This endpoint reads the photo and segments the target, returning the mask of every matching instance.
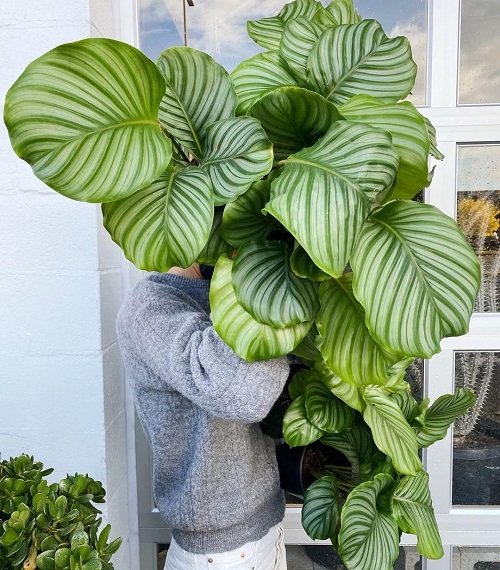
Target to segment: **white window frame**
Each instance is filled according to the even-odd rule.
[[[460,19],[460,0],[429,0],[428,27],[427,105],[419,110],[432,121],[437,131],[438,147],[445,155],[445,161],[438,164],[432,185],[425,193],[425,201],[436,206],[452,217],[456,216],[457,190],[457,149],[459,145],[500,143],[500,106],[476,105],[458,105],[458,86]],[[445,557],[439,561],[423,560],[423,570],[453,570],[453,547],[500,547],[500,507],[481,507],[461,508],[452,506],[453,439],[451,429],[445,439],[435,444],[424,452],[424,463],[429,473],[434,506],[445,550]],[[442,344],[442,352],[425,362],[425,394],[432,400],[441,394],[454,392],[454,351],[500,351],[500,314],[473,314],[469,333],[461,337],[446,339]],[[153,500],[151,457],[147,442],[136,419],[135,424],[141,566],[144,570],[157,570],[157,544],[170,542],[170,532],[161,520]],[[138,46],[137,0],[121,0],[122,39]],[[300,507],[287,507],[285,519],[285,538],[287,544],[313,544],[302,528],[300,517]],[[403,534],[401,546],[415,545],[415,536]],[[137,281],[139,272],[127,266],[131,274],[130,283]],[[329,541],[315,541],[314,544],[329,544]]]

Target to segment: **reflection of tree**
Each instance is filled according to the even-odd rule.
[[[465,436],[471,433],[477,423],[488,394],[495,368],[497,354],[490,352],[461,352],[456,355],[455,382],[456,387],[471,389],[476,394],[476,403],[465,415],[456,420],[454,430],[456,436]]]
[[[499,192],[489,192],[460,193],[464,196],[458,200],[457,215],[457,221],[469,241],[478,255],[481,267],[482,277],[481,287],[475,308],[475,312],[498,312],[500,308],[500,256],[498,250],[500,242],[498,232],[500,228],[500,210],[495,202],[495,197]]]

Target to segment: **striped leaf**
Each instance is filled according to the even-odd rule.
[[[401,358],[383,350],[370,335],[364,320],[364,310],[354,296],[352,290],[352,273],[344,275],[338,279],[333,279],[322,283],[319,289],[320,309],[316,319],[317,327],[323,341],[320,347],[321,352],[329,368],[344,381],[359,387],[370,384],[385,384],[388,377],[387,369]]]
[[[339,522],[340,514],[340,510],[339,491],[335,477],[330,475],[326,475],[317,480],[308,487],[304,495],[304,503],[302,509],[301,518],[303,527],[309,537],[313,539],[325,540],[334,536]]]
[[[305,396],[305,388],[308,383],[314,380],[315,376],[311,374],[311,370],[303,369],[295,373],[288,385],[288,393],[292,401],[300,396]]]
[[[232,71],[231,76],[238,98],[237,114],[245,114],[252,105],[265,95],[280,87],[287,86],[297,86],[296,81],[287,68],[286,63],[282,58],[278,50],[258,54],[242,62]]]
[[[283,173],[273,181],[271,188],[271,199],[265,208],[292,233],[318,267],[335,278],[341,276],[352,252],[352,248],[371,206],[371,200],[379,193],[392,184],[398,164],[397,156],[392,148],[389,135],[379,130],[346,121],[337,121],[316,144],[291,156],[286,160]]]
[[[313,323],[308,333],[300,343],[293,349],[292,354],[297,356],[303,360],[307,362],[313,363],[318,360],[323,359],[317,347],[317,341],[318,333],[316,327]]]
[[[259,323],[239,305],[231,281],[231,276],[233,261],[223,254],[217,262],[211,282],[210,293],[211,316],[215,330],[226,343],[241,357],[248,361],[264,360],[288,354],[306,335],[312,323],[303,323],[289,328],[279,329]]]
[[[388,475],[380,474],[375,476],[374,480],[365,482],[356,487],[348,496],[341,514],[341,527],[339,535],[339,554],[347,570],[392,570],[399,553],[399,534],[398,527],[393,517],[384,510],[378,506],[379,497],[388,491],[393,483],[393,479]]]
[[[393,514],[400,528],[407,533],[415,534],[418,538],[417,549],[421,555],[431,559],[440,559],[444,554],[437,524],[434,513],[429,487],[429,475],[421,469],[415,477],[403,477],[394,491],[392,499]]]
[[[210,234],[205,245],[202,250],[198,255],[196,261],[201,264],[215,265],[215,264],[221,254],[226,254],[230,256],[234,248],[228,243],[224,239],[221,232],[221,228],[223,212],[223,208],[215,208],[214,217]]]
[[[234,200],[248,189],[252,183],[263,177],[271,170],[273,162],[273,154],[272,147],[259,123],[256,119],[248,117],[235,117],[213,123],[207,128],[203,158],[200,165],[209,175],[213,184],[216,205],[221,205]]]
[[[264,243],[250,242],[241,246],[234,262],[232,273],[232,280],[234,291],[240,305],[247,311],[259,322],[279,328],[289,327],[304,322],[311,322],[314,318],[319,307],[315,285],[307,280],[301,279],[294,275],[289,266],[289,249],[285,243],[274,241]]]
[[[322,8],[320,2],[313,0],[296,0],[285,5],[277,16],[247,22],[247,28],[248,34],[257,44],[266,49],[271,50],[276,49],[280,46],[280,41],[286,22],[302,17],[310,19],[316,12]]]
[[[366,310],[366,322],[371,335],[386,350],[411,356],[428,358],[440,350],[440,341],[444,337],[461,335],[467,332],[470,318],[480,282],[480,272],[477,258],[455,222],[433,206],[407,201],[395,201],[373,214],[362,230],[351,258],[351,264],[354,274],[353,286],[354,294]]]
[[[436,129],[428,118],[424,116],[424,120],[427,128],[430,145],[430,152],[432,156],[438,160],[443,160],[444,156],[437,147],[436,133]]]
[[[304,396],[299,396],[291,403],[286,412],[283,421],[283,436],[287,444],[292,447],[305,446],[317,440],[322,436],[324,432],[318,428],[308,420],[306,412]]]
[[[260,99],[249,109],[248,114],[259,120],[273,146],[274,154],[276,161],[282,159],[301,150],[302,148],[311,146],[326,133],[332,124],[341,117],[335,106],[316,93],[297,87],[281,87],[271,92]]]
[[[285,25],[279,48],[281,55],[286,62],[288,68],[299,84],[307,88],[307,76],[306,71],[308,58],[315,43],[324,30],[325,26],[305,18],[300,18],[290,21]],[[320,10],[316,15],[316,17],[324,11]]]
[[[396,403],[401,410],[407,422],[411,425],[415,419],[418,414],[418,402],[412,397],[411,392],[408,384],[407,386],[407,390],[394,393],[390,395],[391,399]]]
[[[354,412],[347,405],[334,395],[324,383],[319,380],[315,380],[308,383],[305,388],[305,403],[307,418],[318,428],[327,433],[339,433],[350,427],[354,420]]]
[[[248,190],[234,201],[226,205],[222,219],[221,232],[227,242],[236,247],[240,246],[247,242],[252,240],[263,241],[277,224],[273,218],[269,216],[264,216],[261,211],[269,199],[270,183],[265,180],[260,180],[252,184]]]
[[[374,441],[379,449],[389,456],[398,472],[409,475],[415,475],[422,466],[418,453],[416,434],[409,425],[397,403],[393,401],[384,389],[377,386],[368,386],[364,392],[364,398],[367,405],[364,414],[364,419],[371,429]]]
[[[293,272],[299,277],[311,280],[315,282],[319,282],[331,279],[331,277],[316,266],[307,253],[300,245],[296,243],[296,246],[290,258],[290,265]]]
[[[361,21],[361,17],[354,6],[352,0],[333,0],[327,7],[322,10],[319,10],[314,16],[313,21],[321,23],[330,26],[334,25],[355,24]]]
[[[106,202],[121,199],[152,183],[168,167],[172,154],[171,142],[162,134],[157,116],[159,104],[164,92],[165,82],[156,67],[138,50],[126,44],[111,39],[93,38],[59,46],[32,62],[8,91],[5,102],[4,117],[15,152],[32,166],[35,175],[54,190],[72,199],[90,202]]]
[[[114,241],[123,249],[125,256],[139,268],[143,270],[165,272],[173,266],[188,267],[194,262],[207,241],[211,230],[214,210],[212,186],[208,177],[202,170],[194,166],[186,168],[179,166],[167,170],[157,181],[127,198],[103,205],[104,224]]]
[[[345,382],[337,376],[331,371],[323,360],[315,362],[315,369],[319,374],[324,384],[338,397],[350,407],[362,413],[365,408],[365,404],[359,389],[357,387]],[[317,344],[321,344],[319,340]]]
[[[416,65],[412,59],[410,43],[407,38],[400,36],[391,39],[386,36],[379,23],[373,20],[364,20],[356,24],[338,26],[325,30],[316,43],[309,57],[307,67],[307,79],[310,87],[335,104],[346,103],[352,96],[362,93],[376,97],[388,102],[395,102],[406,97],[414,86],[416,72]]]
[[[370,432],[364,423],[356,423],[342,433],[323,435],[320,441],[324,444],[333,448],[339,451],[348,459],[355,474],[367,476],[371,472],[372,461],[377,451]]]
[[[410,102],[386,103],[372,97],[363,95],[357,95],[340,108],[342,115],[349,121],[364,123],[384,129],[391,134],[394,147],[398,154],[400,160],[393,193],[394,198],[410,199],[430,183],[428,164],[430,148],[427,126],[424,118]]]
[[[417,442],[420,447],[427,447],[433,443],[444,438],[450,425],[459,417],[463,415],[475,402],[476,398],[472,391],[461,388],[454,394],[448,394],[440,396],[430,407],[423,416],[423,424],[420,428],[417,437]]]
[[[205,53],[189,47],[173,47],[163,51],[160,55],[157,65],[166,80],[166,90],[160,105],[159,117],[165,129],[174,136],[181,145],[199,159],[203,156],[204,143],[208,126],[214,122],[234,116],[237,102],[236,93],[226,70]]]

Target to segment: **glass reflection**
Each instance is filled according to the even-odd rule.
[[[500,548],[482,547],[453,547],[453,559],[452,570],[500,570]]]
[[[472,389],[476,396],[476,403],[466,414],[455,422],[454,429],[453,478],[453,505],[500,505],[500,352],[455,352],[455,387]]]
[[[500,104],[500,62],[498,55],[500,48],[500,37],[497,32],[500,25],[500,0],[461,0],[461,25],[460,48],[459,87],[458,99],[460,104]]]
[[[475,145],[473,146],[460,146],[458,150],[458,163],[457,188],[458,192],[457,211],[457,221],[477,254],[481,265],[482,281],[481,289],[475,307],[475,312],[500,312],[500,149],[499,145]]]
[[[194,0],[194,6],[186,6],[186,25],[188,45],[207,52],[230,71],[242,60],[263,50],[247,36],[246,21],[276,15],[285,3],[285,0],[268,0],[264,3],[253,0],[244,0],[237,2],[230,0]],[[416,84],[411,99],[416,104],[421,105],[425,104],[428,0],[357,0],[355,3],[362,17],[378,19],[389,36],[402,35],[408,36],[412,44],[413,56],[419,68]],[[168,46],[184,44],[183,0],[138,0],[139,16],[139,33],[141,49],[152,59],[156,60],[160,52]]]

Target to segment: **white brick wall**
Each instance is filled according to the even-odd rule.
[[[34,177],[29,166],[14,155],[3,122],[0,126],[0,368],[0,450],[3,458],[26,452],[34,455],[48,466],[55,467],[54,480],[74,471],[86,472],[103,481],[109,494],[106,515],[113,526],[113,536],[121,535],[125,541],[114,566],[119,570],[137,569],[137,516],[134,495],[134,460],[127,452],[127,412],[122,369],[114,331],[114,319],[122,297],[122,256],[102,228],[99,206],[67,200],[49,189]],[[1,0],[0,5],[0,60],[3,66],[0,81],[0,102],[3,108],[5,92],[30,61],[59,44],[94,35],[119,36],[119,2],[111,0]]]

